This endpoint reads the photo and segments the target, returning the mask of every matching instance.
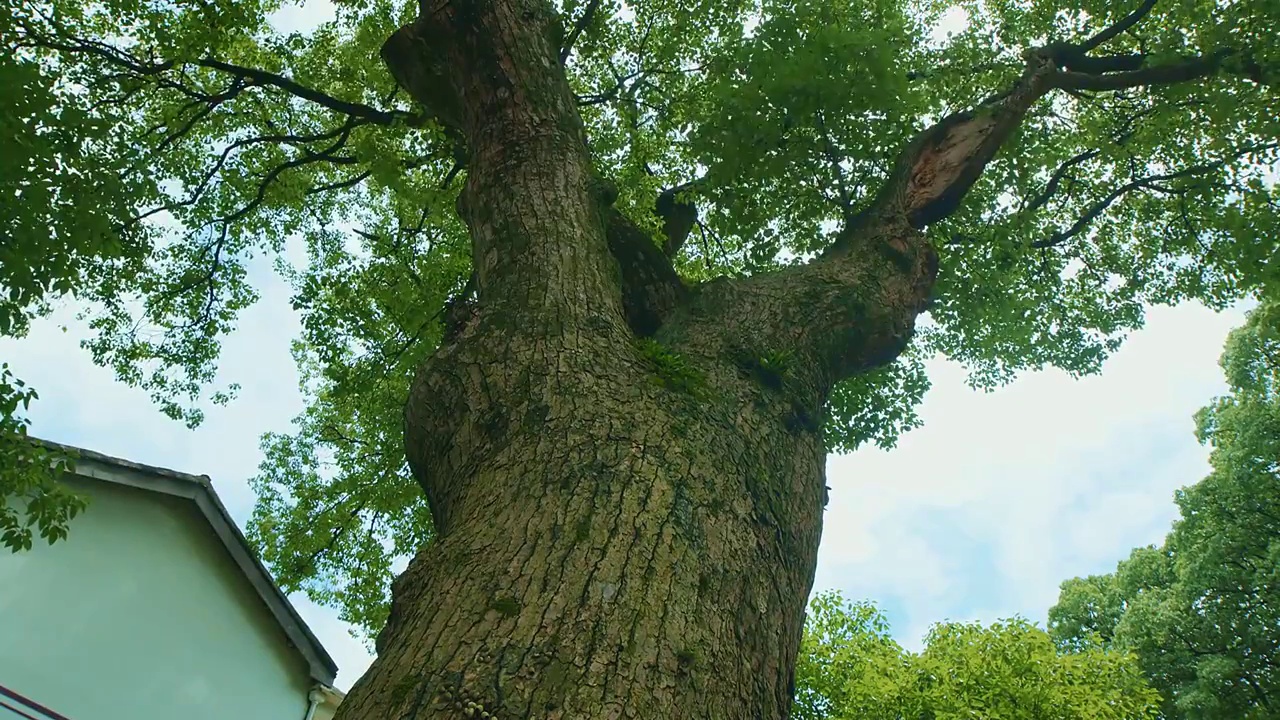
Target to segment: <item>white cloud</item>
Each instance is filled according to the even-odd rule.
[[[989,395],[963,386],[964,371],[950,362],[935,362],[930,369],[934,386],[922,408],[924,427],[905,436],[896,451],[869,449],[829,459],[828,484],[833,486],[815,589],[841,589],[847,596],[890,600],[907,615],[896,636],[916,648],[928,624],[945,616],[990,620],[1020,614],[1042,622],[1062,580],[1076,575],[1110,571],[1134,546],[1160,542],[1176,514],[1171,492],[1205,475],[1207,451],[1195,443],[1191,414],[1224,388],[1216,362],[1227,332],[1243,320],[1241,310],[1217,315],[1197,305],[1152,309],[1146,328],[1134,335],[1098,376],[1075,380],[1058,371],[1035,372]],[[958,595],[939,598],[943,588]]]
[[[336,19],[336,8],[330,0],[303,0],[303,2],[285,3],[268,17],[269,22],[278,30],[285,33],[309,33],[321,24]]]

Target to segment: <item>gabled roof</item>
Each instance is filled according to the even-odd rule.
[[[76,454],[74,476],[122,485],[185,499],[194,503],[230,555],[236,565],[263,601],[294,647],[306,659],[312,679],[327,686],[332,686],[337,673],[336,664],[271,577],[269,572],[251,548],[215,492],[210,478],[137,463],[88,450],[32,438],[37,444]]]

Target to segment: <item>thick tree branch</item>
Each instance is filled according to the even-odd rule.
[[[638,335],[646,337],[654,334],[676,308],[687,298],[688,289],[675,271],[672,260],[680,251],[697,220],[697,207],[682,195],[696,187],[699,181],[695,180],[665,190],[658,195],[653,211],[662,221],[663,243],[660,249],[646,232],[614,207],[607,207],[605,211],[605,232],[609,251],[618,265],[621,277],[623,309],[629,327]]]
[[[423,0],[418,19],[395,32],[382,48],[382,56],[398,83],[465,148],[466,181],[457,206],[470,234],[480,315],[490,313],[531,332],[557,332],[589,318],[597,325],[627,331],[605,228],[609,223],[608,184],[597,177],[588,153],[581,119],[559,58],[558,18],[547,4],[536,0],[495,0],[491,2]]]
[[[927,307],[938,269],[938,255],[918,229],[951,213],[1031,107],[1050,88],[1047,79],[1057,68],[1042,51],[1026,54],[1027,68],[1015,86],[982,104],[978,109],[953,114],[919,134],[900,155],[885,185],[865,209],[847,220],[842,231],[823,255],[809,263],[755,276],[709,284],[692,299],[694,309],[680,317],[678,331],[697,337],[708,355],[772,352],[785,349],[797,355],[797,375],[811,392],[803,401],[813,413],[836,381],[892,361],[904,350],[912,335],[916,317]]]
[[[1183,61],[1146,67],[1141,67],[1138,61],[1123,60],[1123,67],[1140,66],[1135,68],[1116,72],[1103,71],[1071,70],[1054,74],[1052,81],[1053,86],[1064,90],[1087,91],[1112,91],[1145,86],[1174,84],[1187,82],[1203,78],[1213,74],[1221,68],[1224,60],[1232,55],[1226,52],[1214,56],[1191,58]],[[1075,67],[1088,67],[1088,65],[1076,63]],[[1114,67],[1122,67],[1118,62]],[[1142,63],[1146,58],[1139,58]]]
[[[477,165],[485,151],[476,143],[496,147],[482,136],[498,127],[501,120],[494,112],[476,114],[473,105],[491,103],[502,96],[478,86],[469,87],[466,68],[482,58],[457,43],[457,28],[445,30],[462,17],[448,18],[451,11],[444,5],[396,32],[383,46],[382,55],[397,80],[467,153],[459,164],[467,166],[468,183],[459,206],[465,218],[469,212],[469,198],[483,172]],[[695,205],[678,196],[691,185],[675,187],[659,195],[653,209],[663,222],[664,243],[660,249],[643,230],[613,208],[609,183],[592,178],[593,204],[602,208],[605,246],[619,269],[622,283],[622,314],[633,332],[642,335],[652,334],[687,292],[668,259],[680,251],[698,217]],[[487,256],[499,261],[509,258],[501,252],[490,255],[483,250],[486,237],[471,233],[479,244],[472,253],[477,262],[476,285],[482,298],[486,297],[490,271],[483,266]],[[631,92],[648,71],[640,69],[619,81],[615,88],[597,99],[606,103],[622,92]],[[579,28],[589,24],[590,6],[579,20]],[[477,47],[494,43],[494,37],[488,36]],[[570,34],[570,47],[582,30]],[[585,152],[585,142],[579,139],[578,152]],[[502,146],[509,149],[518,143],[505,141]],[[566,113],[566,108],[556,108],[552,113]],[[557,247],[568,249],[574,246],[561,243]],[[483,182],[499,181],[495,176]]]
[[[887,223],[901,222],[915,228],[921,228],[945,217],[954,211],[990,161],[1018,126],[1032,104],[1049,90],[1056,70],[1054,63],[1042,50],[1026,52],[1027,66],[1022,76],[1012,88],[986,101],[976,109],[952,114],[919,134],[900,155],[889,178],[871,203],[848,223],[849,229]],[[855,232],[846,232],[824,252],[827,257],[848,252],[850,242],[859,235]]]
[[[561,65],[566,64],[574,46],[581,35],[593,20],[601,0],[589,0],[582,14],[575,23],[565,40],[563,46],[559,52],[559,61]]]
[[[1109,41],[1130,30],[1151,12],[1159,0],[1144,0],[1141,6],[1111,26],[1104,29],[1092,37],[1079,44],[1077,48],[1082,53],[1088,53]]]
[[[651,237],[617,209],[611,207],[606,210],[606,235],[609,251],[617,263],[621,277],[623,311],[629,327],[638,335],[644,337],[653,335],[672,313],[687,297],[687,288],[676,273],[670,259],[653,241]]]
[[[1261,79],[1261,70],[1243,53],[1225,50],[1212,55],[1144,68],[1146,56],[1087,57],[1082,47],[1096,47],[1110,37],[1107,30],[1078,46],[1057,44],[1024,52],[1028,67],[1012,88],[982,103],[977,109],[953,114],[922,132],[899,157],[892,175],[870,206],[856,217],[853,224],[872,222],[891,216],[904,216],[912,227],[922,228],[952,213],[1035,101],[1054,88],[1072,91],[1111,91],[1148,86],[1191,82],[1227,69]],[[1121,33],[1151,10],[1141,9],[1119,23]],[[845,243],[837,242],[828,249],[828,254],[846,251]]]
[[[630,328],[640,336],[651,336],[687,295],[688,290],[675,271],[671,261],[680,251],[698,220],[698,211],[695,204],[682,196],[697,187],[699,181],[695,180],[663,190],[656,198],[653,211],[662,222],[663,243],[660,249],[643,229],[615,208],[607,207],[605,211],[605,230],[608,247],[620,270],[624,314]],[[466,166],[464,156],[453,167],[444,182],[445,186]],[[643,70],[620,80],[615,90],[625,87],[626,80],[643,74]],[[612,198],[606,198],[606,205],[612,204]]]
[[[452,296],[446,301],[442,310],[444,327],[443,338],[443,343],[452,342],[462,331],[466,324],[473,317],[475,309],[476,277],[474,270],[469,276],[464,286],[457,294]]]
[[[709,355],[721,354],[744,342],[754,352],[790,347],[806,360],[810,378],[820,392],[832,382],[894,359],[912,335],[915,317],[927,306],[937,270],[937,255],[919,230],[951,214],[1039,99],[1055,89],[1102,91],[1193,81],[1223,71],[1254,73],[1246,55],[1230,52],[1148,67],[1146,56],[1088,57],[1086,52],[1131,29],[1152,9],[1150,1],[1112,27],[1075,46],[1055,45],[1025,51],[1026,68],[1013,86],[969,110],[952,114],[920,133],[899,156],[887,181],[866,207],[850,219],[823,255],[809,264],[742,279],[712,283],[698,291],[691,312],[679,315],[670,331],[698,337]],[[1119,188],[1089,210],[1074,226],[1038,246],[1048,246],[1080,233],[1118,198],[1136,190],[1177,193],[1185,190],[1161,184],[1209,171],[1209,165],[1142,178]],[[1046,205],[1072,169],[1101,154],[1090,149],[1070,159],[1052,174],[1044,191],[1030,201],[1031,211]],[[732,327],[732,337],[716,329]]]
[[[381,58],[399,87],[403,88],[424,110],[426,116],[434,119],[457,144],[464,144],[460,136],[462,120],[457,97],[449,82],[449,69],[439,48],[434,46],[429,32],[430,24],[419,21],[400,28],[380,48]]]
[[[1147,60],[1147,56],[1143,54],[1130,54],[1094,57],[1084,55],[1072,48],[1063,49],[1057,48],[1051,50],[1054,60],[1065,70],[1093,75],[1130,71],[1141,69]]]
[[[749,373],[766,357],[788,357],[786,391],[794,404],[797,432],[818,432],[818,412],[835,382],[893,361],[906,347],[914,331],[915,318],[926,308],[937,272],[938,257],[922,234],[902,223],[858,226],[846,231],[846,252],[760,274],[737,278],[721,278],[695,288],[686,307],[674,314],[658,335],[679,338],[684,348],[710,359],[731,358]]]
[[[695,188],[698,182],[694,180],[665,190],[658,195],[654,210],[663,222],[662,228],[664,237],[663,254],[669,259],[675,258],[679,253],[698,219],[698,209],[694,203],[681,195]]]

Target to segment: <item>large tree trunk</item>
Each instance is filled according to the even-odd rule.
[[[410,433],[418,467],[430,468],[429,485],[439,536],[395,583],[391,620],[378,641],[378,660],[344,704],[347,718],[464,717],[455,710],[473,703],[494,718],[783,718],[792,694],[792,668],[814,567],[823,507],[823,448],[813,427],[787,427],[792,410],[783,393],[734,376],[730,367],[708,367],[716,379],[656,371],[649,357],[630,343],[588,327],[556,338],[518,337],[483,315],[462,351],[430,368],[414,396]],[[442,433],[439,414],[459,419]],[[692,392],[663,385],[688,381]]]
[[[431,500],[438,536],[394,583],[391,619],[378,640],[378,659],[343,704],[343,718],[541,718],[783,718],[792,700],[794,662],[816,559],[826,487],[818,412],[824,383],[807,360],[755,346],[748,326],[710,328],[701,321],[731,301],[749,311],[749,296],[717,292],[713,285],[659,331],[657,344],[640,342],[615,318],[595,314],[556,333],[513,324],[483,304],[456,342],[443,349],[419,376],[407,410],[410,458]]]
[[[909,147],[878,199],[846,227],[822,259],[770,274],[685,288],[656,245],[613,208],[607,184],[593,176],[579,118],[560,63],[551,10],[539,0],[424,0],[420,18],[388,41],[383,54],[396,78],[467,147],[467,182],[458,207],[472,234],[477,299],[414,381],[406,411],[406,445],[410,463],[430,502],[437,537],[394,583],[390,620],[378,639],[378,658],[344,700],[339,720],[399,718],[786,718],[792,700],[794,663],[816,560],[825,497],[822,407],[833,382],[892,360],[904,348],[937,274],[937,257],[917,228],[953,207],[1044,86],[1044,64],[1032,63],[1018,89],[978,113],[959,113],[934,126]]]

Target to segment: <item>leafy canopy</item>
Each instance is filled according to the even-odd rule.
[[[235,386],[214,387],[220,340],[257,296],[255,280],[274,267],[289,279],[304,331],[293,347],[308,405],[290,432],[268,434],[250,535],[288,590],[302,588],[368,632],[381,626],[392,564],[431,538],[430,517],[403,460],[400,409],[413,368],[440,343],[444,302],[462,295],[470,269],[468,238],[453,209],[463,171],[448,137],[400,92],[378,59],[379,45],[417,10],[413,2],[339,0],[333,18],[304,33],[274,26],[270,0],[0,0],[0,80],[24,90],[0,99],[0,202],[15,220],[0,231],[0,333],[17,334],[55,298],[70,292],[89,309],[88,351],[127,383],[147,389],[167,415],[195,425],[205,402],[230,400]],[[1195,82],[1055,93],[1040,102],[955,213],[927,228],[943,259],[934,304],[912,346],[897,362],[842,383],[828,402],[825,436],[832,451],[847,451],[869,441],[886,447],[919,422],[914,410],[928,386],[922,361],[941,353],[969,366],[975,386],[994,387],[1020,371],[1052,365],[1076,374],[1094,372],[1127,332],[1141,325],[1143,304],[1196,299],[1218,307],[1275,280],[1277,196],[1264,171],[1276,160],[1280,113],[1274,88],[1280,3],[1160,0],[1129,30],[1106,38],[1098,53],[1157,65],[1192,56],[1222,58],[1221,70]],[[875,193],[905,142],[929,122],[1007,90],[1023,70],[1022,50],[1037,44],[1088,39],[1135,9],[1108,1],[931,0],[562,0],[556,4],[574,44],[565,61],[600,172],[619,184],[619,207],[660,240],[653,202],[659,188],[684,187],[701,220],[673,263],[691,284],[722,275],[760,273],[809,256],[829,244],[835,227]]]
[[[87,505],[84,499],[56,482],[60,473],[74,466],[72,458],[66,453],[30,443],[26,434],[28,422],[17,415],[18,406],[26,408],[38,395],[10,372],[7,364],[0,364],[0,544],[13,551],[31,549],[35,533],[50,543],[66,538],[68,522]]]
[[[1161,548],[1137,548],[1112,574],[1065,581],[1058,604],[1050,611],[1051,631],[1061,646],[1074,649],[1109,647],[1135,652],[1151,684],[1163,694],[1162,717],[1202,720],[1272,718],[1280,681],[1275,663],[1280,654],[1280,304],[1267,300],[1249,314],[1246,324],[1230,334],[1222,360],[1231,393],[1216,399],[1197,415],[1199,438],[1212,445],[1210,476],[1176,494],[1180,515]]]
[[[796,694],[792,715],[799,720],[933,718],[937,720],[979,717],[1000,720],[1043,718],[1106,720],[1137,720],[1154,716],[1158,695],[1147,685],[1131,654],[1096,647],[1081,653],[1059,653],[1047,633],[1022,619],[997,622],[987,627],[974,623],[943,623],[933,626],[920,653],[906,652],[890,638],[885,617],[871,604],[845,602],[838,594],[828,593],[813,598],[797,665]]]

